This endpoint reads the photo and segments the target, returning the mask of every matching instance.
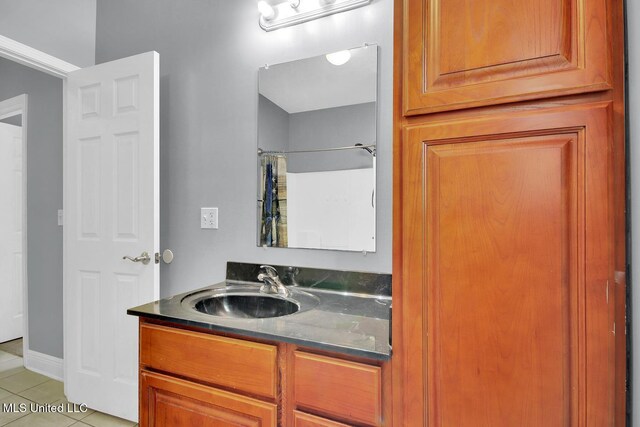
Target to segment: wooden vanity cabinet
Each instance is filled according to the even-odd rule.
[[[259,342],[238,337],[226,336],[146,319],[140,320],[140,426],[146,426],[261,426],[334,427],[351,425],[362,426],[391,426],[389,372],[385,363],[301,348],[292,344]],[[387,398],[387,407],[382,403]]]

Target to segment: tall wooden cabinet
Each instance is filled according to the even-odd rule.
[[[625,327],[624,126],[622,58],[622,5],[618,0],[398,0],[396,4],[394,198],[394,424],[412,426],[623,426],[625,411]]]

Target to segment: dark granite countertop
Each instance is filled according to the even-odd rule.
[[[246,319],[214,316],[201,313],[183,306],[182,301],[185,297],[204,290],[220,288],[239,284],[260,287],[261,283],[235,280],[228,280],[221,283],[129,309],[127,314],[216,331],[232,333],[243,336],[292,343],[303,346],[379,360],[388,360],[391,355],[389,327],[390,296],[346,292],[308,287],[299,287],[303,291],[315,296],[320,300],[318,305],[306,311],[280,317],[257,319]]]

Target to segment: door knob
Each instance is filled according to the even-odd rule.
[[[142,262],[145,266],[149,263],[151,259],[148,253],[149,252],[143,251],[140,256],[135,257],[127,256],[123,256],[123,260],[129,260],[133,262]]]
[[[161,260],[165,262],[163,263],[169,264],[173,261],[174,257],[174,256],[173,252],[169,249],[165,249],[162,253],[163,254],[157,253],[155,255],[155,262],[157,265],[160,261]]]

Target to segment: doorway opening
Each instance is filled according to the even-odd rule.
[[[24,366],[23,355],[28,347],[28,342],[26,244],[26,125],[27,95],[21,95],[16,97],[0,101],[0,192],[4,209],[0,211],[0,281],[2,285],[0,303],[0,367],[5,369]]]

